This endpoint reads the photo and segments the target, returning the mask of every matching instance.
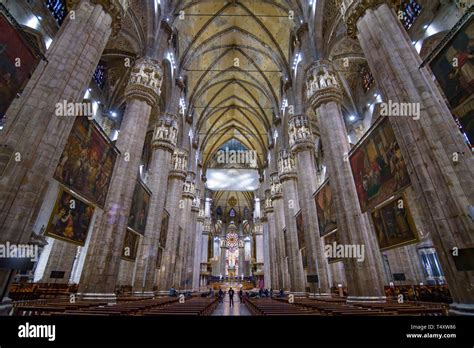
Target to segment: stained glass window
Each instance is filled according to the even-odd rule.
[[[230,252],[234,252],[236,249],[237,251],[239,238],[238,236],[235,232],[231,232],[226,235],[226,246]]]
[[[93,76],[94,81],[96,82],[99,87],[99,88],[103,88],[103,87],[105,83],[106,67],[104,63],[100,62],[97,67],[95,72]]]
[[[61,25],[66,17],[67,13],[66,5],[64,0],[45,0],[46,4],[46,6],[49,10],[59,25]]]
[[[404,17],[400,19],[406,30],[410,29],[412,26],[417,17],[420,15],[422,8],[415,0],[405,0],[401,2],[400,13],[400,17]]]

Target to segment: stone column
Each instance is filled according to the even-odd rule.
[[[174,274],[179,243],[180,234],[179,230],[180,202],[183,190],[183,186],[186,176],[187,170],[188,156],[187,151],[180,149],[175,149],[172,158],[168,181],[168,190],[166,198],[166,210],[170,213],[166,245],[163,253],[158,286],[161,292],[167,293],[171,286],[177,288],[180,284],[173,283],[175,282]]]
[[[194,255],[192,267],[193,267],[193,280],[192,287],[193,291],[199,291],[199,277],[201,270],[202,246],[204,239],[202,235],[202,219],[204,216],[204,209],[201,209],[201,201],[198,196],[197,196],[193,203],[193,210],[195,222],[195,238]]]
[[[137,255],[137,264],[135,280],[133,286],[135,295],[149,296],[153,294],[154,278],[158,253],[157,246],[159,242],[162,221],[165,202],[163,198],[166,194],[168,186],[168,179],[172,154],[176,145],[178,130],[177,124],[172,115],[168,114],[158,120],[153,134],[152,143],[152,155],[149,172],[148,186],[152,193],[147,220],[144,238]]]
[[[420,69],[421,59],[412,45],[406,32],[387,2],[382,0],[354,1],[345,0],[344,15],[350,36],[357,35],[383,99],[387,103],[411,103],[420,107],[420,118],[406,117],[389,117],[407,166],[414,192],[415,202],[420,208],[420,215],[427,226],[440,259],[454,302],[451,307],[454,314],[474,313],[474,273],[458,271],[454,262],[453,251],[471,247],[474,242],[474,225],[468,214],[468,208],[472,207],[474,194],[473,157],[463,140],[441,95],[425,68]],[[458,153],[458,160],[454,161],[454,153]]]
[[[270,190],[265,190],[265,197],[266,195],[264,210],[266,215],[267,223],[269,255],[269,262],[268,267],[270,271],[271,276],[271,285],[273,289],[278,289],[280,283],[279,276],[280,278],[279,266],[279,262],[276,260],[279,260],[279,255],[277,254],[276,237],[275,221],[274,210],[271,197],[270,196]]]
[[[272,174],[271,197],[274,209],[275,223],[276,254],[278,257],[276,260],[279,272],[278,280],[279,278],[278,288],[282,288],[283,290],[290,289],[290,285],[289,270],[287,258],[284,234],[284,230],[286,226],[285,222],[284,201],[283,202],[282,185],[278,178],[278,173]]]
[[[320,237],[316,206],[313,195],[317,187],[317,181],[314,159],[314,149],[315,147],[309,121],[307,117],[303,115],[295,115],[289,119],[289,143],[292,151],[295,155],[298,169],[298,184],[305,231],[304,235],[306,247],[307,269],[308,275],[317,275],[319,280],[318,284],[308,283],[312,294],[319,296],[331,296],[330,287],[327,272],[327,260],[324,256],[324,251],[320,242]]]
[[[84,94],[114,27],[120,27],[120,20],[128,8],[128,1],[111,0],[106,3],[96,0],[84,0],[75,9],[75,20],[67,19],[46,53],[47,62],[41,61],[26,86],[20,98],[16,99],[7,111],[5,128],[0,134],[0,243],[8,242],[16,244],[27,243],[37,214],[47,189],[47,180],[52,177],[74,122],[74,118],[56,115],[56,104],[65,102],[82,102]],[[0,294],[7,286],[6,281],[11,270],[0,270]]]
[[[265,214],[262,218],[263,228],[263,251],[264,257],[263,255],[264,261],[264,279],[265,285],[263,285],[267,288],[272,288],[272,278],[270,266],[270,249],[269,232],[268,221],[266,216]]]
[[[221,274],[224,279],[225,275],[225,265],[226,267],[225,261],[226,255],[226,251],[225,242],[224,244],[221,236],[221,249],[219,262],[220,266],[220,276]],[[240,257],[240,252],[239,254],[239,259]]]
[[[294,156],[286,150],[282,150],[279,154],[278,163],[278,168],[279,178],[282,186],[283,198],[283,206],[286,224],[286,239],[285,239],[288,255],[287,254],[290,280],[290,290],[297,295],[303,295],[305,291],[305,286],[304,271],[298,241],[296,220],[295,216],[299,209],[299,202],[297,188],[297,182],[296,165]]]
[[[120,152],[114,171],[104,209],[105,213],[102,219],[94,229],[94,236],[88,251],[86,262],[79,287],[79,291],[85,299],[97,297],[115,299],[114,291],[122,252],[123,242],[126,230],[135,185],[147,128],[152,108],[158,101],[162,79],[161,70],[157,62],[148,58],[142,58],[136,62],[131,74],[129,83],[124,91],[127,101],[119,137],[116,145]]]
[[[340,105],[342,96],[337,79],[330,62],[321,60],[312,65],[308,74],[307,89],[307,96],[317,114],[320,128],[320,132],[332,187],[334,188],[339,236],[343,245],[364,246],[365,261],[359,262],[355,257],[347,257],[343,259],[349,290],[348,301],[385,301],[383,282],[383,275],[380,271],[381,262],[377,244],[374,240],[375,233],[372,229],[366,216],[363,216],[359,203],[350,165],[347,157],[350,147]]]
[[[191,256],[194,255],[194,234],[192,218],[193,213],[192,208],[195,197],[194,173],[191,173],[183,186],[181,217],[181,228],[182,236],[180,239],[180,246],[178,249],[178,258],[176,264],[176,269],[175,273],[181,289],[190,289],[192,285],[192,269],[188,268],[192,266],[192,261]]]

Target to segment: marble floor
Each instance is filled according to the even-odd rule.
[[[229,301],[229,297],[226,292],[223,303],[219,303],[218,305],[212,314],[214,316],[250,316],[252,315],[244,304],[240,302],[237,293],[234,296],[234,306],[230,308]]]

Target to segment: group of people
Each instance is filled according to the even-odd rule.
[[[237,293],[239,298],[239,302],[243,303],[245,298],[269,298],[274,297],[274,293],[273,288],[267,289],[260,288],[258,293],[254,291],[248,292],[249,291],[244,292],[241,287]],[[234,301],[235,291],[230,287],[228,291],[229,299],[229,306],[234,306]],[[221,289],[218,290],[217,295],[219,303],[224,303],[225,292]],[[215,297],[216,295],[215,291],[211,287],[208,292],[202,294],[201,297]],[[278,297],[284,297],[286,296],[283,289],[280,289],[278,293],[275,296]]]

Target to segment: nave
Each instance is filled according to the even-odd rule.
[[[472,3],[464,1],[418,0],[50,0],[23,1],[0,0],[0,314],[6,316],[291,316],[469,316],[474,314],[474,181],[473,136],[474,84]],[[235,307],[230,306],[229,290],[233,284]],[[218,297],[219,289],[226,293],[222,303]],[[241,305],[238,290],[244,293]]]

